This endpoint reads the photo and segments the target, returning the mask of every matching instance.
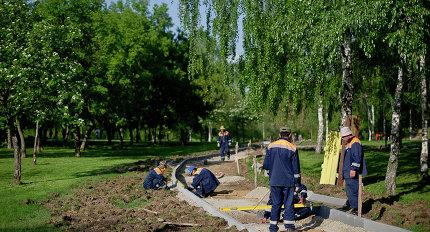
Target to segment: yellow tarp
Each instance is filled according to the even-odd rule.
[[[321,175],[320,184],[328,184],[335,185],[336,183],[337,172],[339,159],[339,153],[341,149],[341,141],[340,134],[341,133],[337,132],[332,131],[334,132],[329,132],[325,148],[324,159],[324,161],[322,165],[322,170]]]

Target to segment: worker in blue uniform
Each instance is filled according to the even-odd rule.
[[[284,204],[284,224],[286,231],[295,231],[293,201],[295,188],[301,186],[300,165],[298,151],[295,145],[291,143],[291,130],[286,127],[280,127],[279,140],[270,143],[267,149],[265,159],[263,164],[263,168],[269,171],[270,195],[272,202],[269,231],[278,231],[279,228],[277,224],[279,220],[282,206]]]
[[[195,189],[195,194],[200,197],[202,198],[210,196],[214,191],[220,183],[213,173],[209,170],[205,168],[197,168],[194,166],[189,166],[186,170],[186,174],[190,176],[194,176],[193,180],[190,187],[187,189],[191,191]]]
[[[160,163],[156,168],[152,169],[149,173],[145,178],[143,183],[143,187],[146,189],[150,189],[157,190],[163,188],[168,189],[167,185],[167,181],[166,176],[165,178],[163,174],[166,172],[167,166],[165,162],[160,162]]]
[[[353,135],[349,127],[342,127],[340,132],[342,138],[342,142],[346,144],[346,147],[344,155],[342,175],[345,181],[345,188],[348,200],[343,208],[342,206],[342,210],[350,210],[351,213],[356,215],[358,208],[359,175],[366,175],[367,173],[363,150],[361,143],[359,139]]]
[[[225,157],[227,154],[227,158],[230,159],[230,153],[229,146],[231,146],[231,138],[230,133],[226,130],[224,126],[221,126],[220,128],[220,132],[218,133],[217,146],[220,147],[220,153],[221,161],[225,161]]]
[[[293,200],[293,204],[306,204],[307,194],[307,188],[304,184],[300,184],[300,186],[296,187],[294,193]],[[309,216],[310,215],[312,210],[308,207],[294,207],[294,220],[300,220]],[[270,211],[265,211],[264,214],[264,218],[265,220],[270,219]],[[271,205],[272,205],[272,201],[269,197],[269,202],[266,204]]]

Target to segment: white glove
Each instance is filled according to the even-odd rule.
[[[228,145],[231,146],[231,142],[229,142]]]
[[[217,147],[220,147],[220,143],[217,143]]]

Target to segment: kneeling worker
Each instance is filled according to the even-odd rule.
[[[160,162],[160,163],[156,168],[152,169],[146,177],[143,183],[143,187],[146,189],[150,189],[157,190],[162,188],[169,189],[167,186],[167,178],[163,175],[167,168],[167,166],[165,162]]]
[[[191,187],[187,188],[190,190],[194,189],[195,190],[195,194],[200,197],[207,197],[212,194],[217,187],[220,183],[213,173],[209,170],[205,168],[197,168],[194,166],[189,166],[186,170],[186,174],[190,176],[194,176],[193,180],[191,184]]]
[[[293,200],[293,204],[301,204],[306,205],[307,191],[307,187],[303,184],[299,185],[301,186],[295,188],[295,190]],[[300,220],[307,217],[311,214],[311,210],[310,207],[294,207],[294,220]],[[265,221],[269,219],[270,219],[270,211],[265,211],[264,214],[264,219]],[[269,205],[273,204],[272,203],[271,199],[269,198],[268,206]]]

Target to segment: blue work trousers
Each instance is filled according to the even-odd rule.
[[[294,191],[295,187],[272,186],[270,187],[271,193],[272,205],[269,230],[272,232],[278,231],[279,227],[277,225],[280,218],[281,208],[284,204],[284,224],[285,228],[295,228],[294,223],[294,210],[293,203]]]
[[[348,201],[347,203],[351,208],[358,209],[358,196],[359,186],[359,182],[358,178],[345,178],[346,190]]]
[[[230,158],[230,154],[229,147],[227,143],[223,143],[222,145],[221,143],[220,150],[220,154],[221,160],[224,160],[225,159],[225,155],[227,155],[228,158]]]

